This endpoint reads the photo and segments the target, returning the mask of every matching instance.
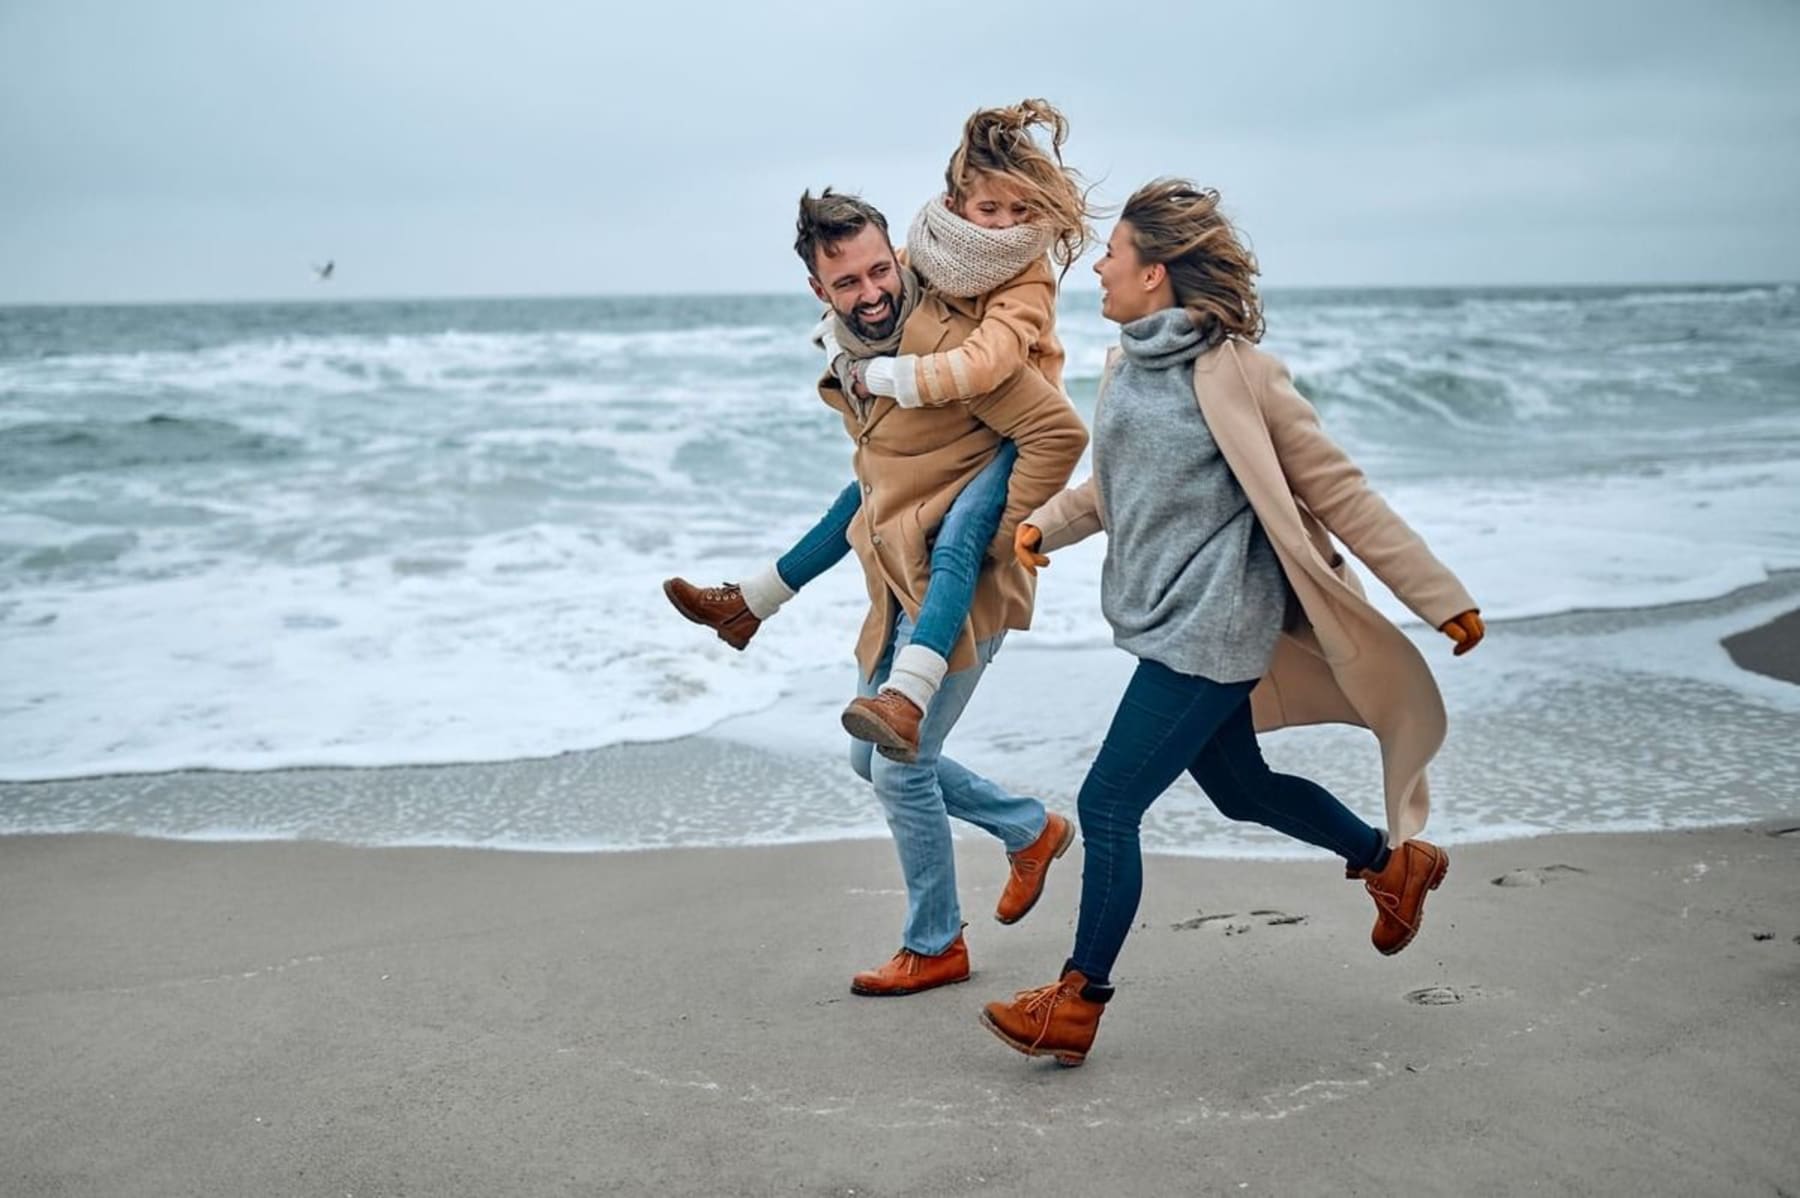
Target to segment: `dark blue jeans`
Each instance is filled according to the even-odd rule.
[[[912,643],[927,647],[947,659],[968,616],[983,559],[999,527],[1018,450],[1012,441],[1004,441],[991,462],[958,495],[937,532],[932,548],[930,580],[912,636]],[[849,550],[847,532],[861,502],[861,485],[853,481],[842,491],[824,517],[777,561],[777,570],[784,582],[795,592],[837,563]]]
[[[1256,822],[1344,857],[1349,864],[1363,869],[1379,858],[1385,838],[1319,785],[1300,777],[1273,773],[1263,759],[1254,733],[1249,698],[1254,682],[1224,684],[1174,671],[1154,661],[1141,660],[1124,694],[1098,754],[1083,783],[1077,803],[1086,856],[1073,963],[1094,984],[1105,985],[1135,917],[1143,888],[1139,825],[1150,805],[1185,771],[1196,780],[1220,812],[1230,819]]]

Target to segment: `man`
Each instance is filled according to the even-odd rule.
[[[871,997],[909,994],[968,979],[969,963],[958,906],[949,815],[994,834],[1006,847],[1012,868],[995,914],[1005,924],[1023,918],[1041,895],[1047,868],[1073,840],[1074,828],[1033,798],[1016,796],[941,754],[941,748],[1008,630],[1029,627],[1035,584],[1010,552],[1013,530],[1021,519],[1064,487],[1088,440],[1081,420],[1062,393],[1027,367],[984,396],[946,407],[910,408],[845,387],[832,372],[819,381],[819,396],[840,415],[854,444],[855,489],[839,499],[855,506],[847,537],[864,571],[871,604],[856,648],[863,697],[877,703],[898,654],[907,644],[928,584],[929,540],[955,499],[1010,439],[1017,451],[1000,528],[978,578],[968,620],[949,658],[947,675],[919,726],[916,757],[910,761],[874,754],[868,741],[852,742],[852,767],[875,787],[896,844],[909,898],[901,949],[884,965],[855,975],[851,990]],[[859,198],[826,191],[801,198],[795,248],[808,270],[810,288],[835,312],[838,343],[864,354],[927,354],[955,347],[975,328],[975,320],[923,289],[894,251],[883,214]],[[701,589],[674,578],[664,588],[680,611],[740,648],[792,589],[772,573],[748,585]]]

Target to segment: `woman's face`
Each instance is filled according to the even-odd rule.
[[[1030,221],[1031,210],[1022,192],[1006,180],[989,175],[977,174],[973,180],[956,211],[963,219],[981,227],[997,230],[1003,230]]]
[[[1100,281],[1102,316],[1116,323],[1126,324],[1169,306],[1172,300],[1165,292],[1166,272],[1141,260],[1133,240],[1133,230],[1128,222],[1122,220],[1117,223],[1108,240],[1105,252],[1093,267]]]

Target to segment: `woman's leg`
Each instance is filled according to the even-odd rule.
[[[1352,868],[1377,868],[1386,855],[1384,835],[1360,819],[1332,794],[1314,782],[1298,776],[1274,773],[1265,762],[1256,739],[1248,697],[1225,718],[1188,770],[1221,813],[1233,820],[1256,822],[1294,838],[1339,854]]]
[[[1143,813],[1195,759],[1197,748],[1211,740],[1222,719],[1246,702],[1252,683],[1221,684],[1201,677],[1180,674],[1155,662],[1141,661],[1127,688],[1097,756],[1080,790],[1078,807],[1086,857],[1075,946],[1069,965],[1097,986],[1109,985],[1111,969],[1129,932],[1141,898],[1142,870],[1139,831]]]

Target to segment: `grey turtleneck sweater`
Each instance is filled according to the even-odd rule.
[[[1102,581],[1102,605],[1119,647],[1176,671],[1221,682],[1253,681],[1265,672],[1284,617],[1288,588],[1277,558],[1242,489],[1223,458],[1195,401],[1192,363],[1209,346],[1181,308],[1162,311],[1122,326],[1123,352],[1097,414],[1093,441],[1096,479],[1109,534]]]

